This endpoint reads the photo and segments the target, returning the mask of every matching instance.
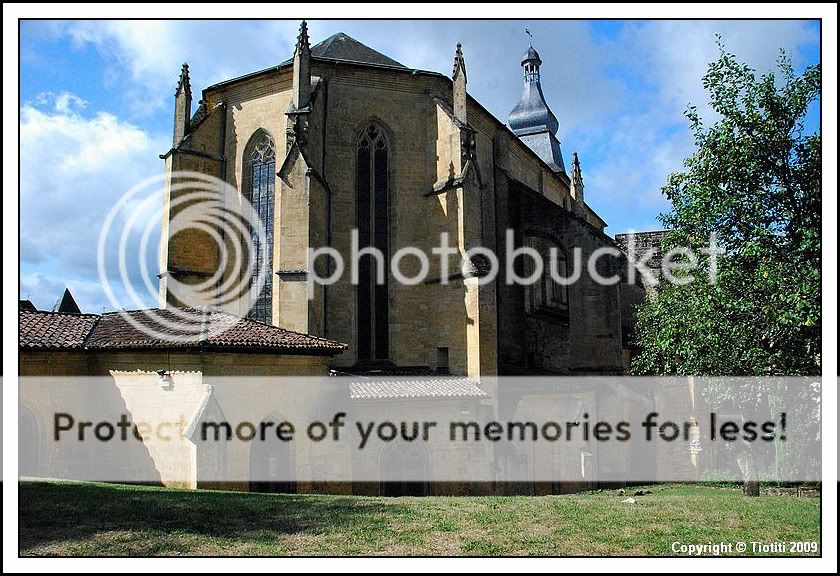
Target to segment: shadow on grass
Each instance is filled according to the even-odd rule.
[[[202,536],[233,540],[246,539],[271,542],[280,534],[320,534],[367,527],[380,529],[387,524],[388,518],[405,512],[399,504],[361,498],[337,497],[325,499],[316,495],[292,495],[158,489],[140,486],[39,481],[21,481],[19,485],[19,550],[21,554],[52,543],[86,540],[104,532],[124,532],[153,534],[170,533],[186,536]]]

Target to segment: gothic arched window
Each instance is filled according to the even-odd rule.
[[[356,177],[357,213],[357,224],[360,248],[373,247],[383,254],[384,265],[380,266],[371,256],[361,257],[359,264],[359,284],[357,288],[357,336],[359,360],[383,360],[389,358],[389,337],[388,286],[387,265],[389,260],[388,235],[388,194],[389,162],[387,141],[382,128],[372,122],[362,133],[357,143],[357,173]]]
[[[273,241],[275,173],[275,145],[271,136],[263,130],[259,130],[253,137],[246,148],[245,185],[243,189],[259,219],[265,233],[263,240],[258,233],[258,227],[252,227],[251,241],[254,248],[255,263],[251,270],[251,300],[252,306],[248,316],[253,319],[270,324],[272,319]],[[263,279],[259,278],[261,269],[266,271]]]

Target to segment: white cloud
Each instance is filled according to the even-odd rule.
[[[52,34],[67,37],[79,47],[90,45],[96,48],[108,64],[105,81],[107,86],[124,98],[133,116],[144,118],[170,106],[182,62],[191,64],[194,99],[199,100],[201,89],[213,83],[277,64],[290,57],[298,24],[294,21],[218,21],[156,20],[79,21],[52,22]]]
[[[604,44],[602,50],[622,73],[628,98],[620,110],[605,123],[594,123],[574,133],[574,145],[586,152],[582,158],[585,171],[588,163],[587,199],[608,220],[636,221],[635,229],[658,227],[654,219],[657,213],[668,210],[668,205],[660,190],[669,174],[683,169],[683,160],[693,152],[693,144],[684,113],[689,104],[695,105],[707,124],[717,119],[708,106],[708,97],[701,80],[711,62],[719,57],[714,35],[720,34],[727,50],[762,74],[775,69],[781,47],[787,51],[796,67],[803,64],[802,46],[819,42],[819,32],[814,26],[800,21],[657,21],[626,23],[617,38]],[[622,231],[613,227],[612,232]]]
[[[156,156],[166,149],[166,139],[153,137],[142,129],[103,111],[90,114],[83,113],[80,99],[72,94],[63,93],[55,95],[42,94],[35,103],[25,103],[20,110],[20,161],[21,263],[24,274],[29,273],[27,285],[21,279],[21,290],[32,290],[41,282],[39,291],[49,292],[54,286],[43,281],[50,277],[53,283],[75,282],[80,286],[94,286],[97,282],[96,248],[100,230],[106,214],[116,200],[136,183],[163,171],[163,163]],[[45,273],[32,276],[34,270]],[[98,305],[106,303],[102,296]]]
[[[79,112],[87,106],[87,102],[74,94],[67,92],[62,92],[57,94],[52,92],[42,92],[37,95],[34,100],[38,107],[52,108],[55,112],[59,112],[63,114],[74,112]]]
[[[708,115],[707,95],[703,89],[700,80],[707,70],[708,64],[717,59],[719,53],[714,38],[719,33],[727,51],[735,54],[739,61],[747,63],[761,74],[775,69],[781,48],[792,57],[794,66],[803,64],[802,46],[819,42],[819,30],[811,23],[789,20],[741,21],[691,21],[676,20],[627,24],[619,41],[623,47],[623,59],[633,73],[652,85],[662,113],[681,116],[688,104],[697,105],[702,114]]]

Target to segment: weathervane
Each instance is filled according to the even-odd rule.
[[[525,28],[525,32],[529,37],[529,43],[530,45],[533,38],[533,36],[529,28]]]

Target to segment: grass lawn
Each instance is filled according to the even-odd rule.
[[[652,494],[636,498],[636,504],[624,504],[615,491],[560,496],[381,498],[346,496],[256,494],[210,491],[194,491],[106,484],[42,481],[20,482],[20,555],[637,555],[672,555],[671,542],[688,543],[795,540],[820,541],[819,499],[773,496],[748,499],[733,489],[680,485],[651,486]]]

